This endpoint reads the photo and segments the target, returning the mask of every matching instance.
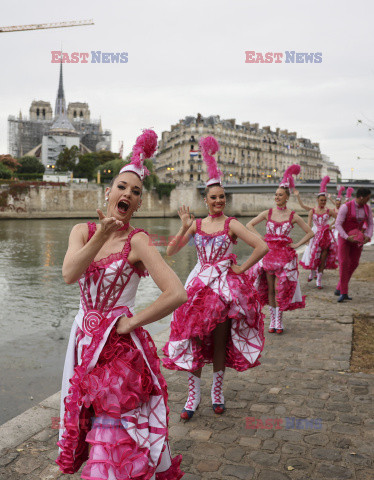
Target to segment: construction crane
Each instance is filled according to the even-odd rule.
[[[19,31],[36,30],[43,29],[60,28],[80,26],[89,25],[95,25],[92,19],[89,20],[75,21],[50,23],[36,24],[16,26],[0,27],[0,33],[6,33]]]

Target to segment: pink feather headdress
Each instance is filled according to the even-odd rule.
[[[341,200],[343,194],[345,190],[345,187],[343,186],[341,186],[338,191],[338,196],[337,194],[336,200]]]
[[[121,168],[120,173],[128,171],[135,173],[139,176],[142,181],[144,180],[145,176],[150,174],[147,168],[143,164],[144,160],[152,157],[157,149],[157,135],[154,131],[150,129],[146,129],[137,139],[133,149],[132,155],[130,163]]]
[[[322,180],[320,186],[320,191],[317,196],[326,195],[327,191],[327,185],[330,181],[330,177],[329,176],[325,176]]]
[[[298,175],[300,172],[300,165],[296,164],[294,164],[287,168],[279,185],[280,187],[284,187],[289,188],[293,190],[295,187],[295,182],[293,176],[294,175]]]
[[[348,187],[346,193],[346,200],[350,200],[354,191],[355,190],[351,187]]]
[[[218,141],[212,136],[208,136],[200,139],[199,144],[203,157],[203,159],[207,166],[208,175],[209,179],[206,183],[206,187],[215,184],[222,184],[221,179],[223,174],[218,168],[217,162],[213,155],[218,152],[220,147]]]

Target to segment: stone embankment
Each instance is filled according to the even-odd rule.
[[[190,423],[179,422],[179,414],[185,402],[187,389],[187,374],[163,370],[168,384],[170,413],[170,440],[173,454],[183,454],[184,480],[319,480],[336,479],[373,480],[373,452],[374,432],[373,409],[374,375],[349,372],[353,329],[353,315],[358,313],[374,317],[373,283],[353,280],[350,292],[354,300],[338,305],[334,293],[338,272],[328,272],[323,276],[324,290],[317,290],[314,284],[307,284],[304,270],[301,274],[302,291],[307,295],[307,308],[284,314],[285,330],[284,335],[266,334],[265,347],[259,367],[240,373],[230,370],[226,373],[224,390],[227,410],[223,416],[216,416],[212,411],[210,397],[212,370],[209,366],[203,371],[202,404]],[[35,480],[66,479],[54,463],[57,454],[57,430],[51,428],[52,418],[59,415],[59,392],[35,407],[0,427],[0,480]],[[364,249],[362,262],[374,262],[374,246]],[[167,339],[167,331],[156,337],[157,346],[161,347]],[[80,479],[80,472],[68,478]]]

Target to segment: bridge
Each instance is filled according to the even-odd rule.
[[[280,184],[277,183],[268,183],[264,184],[258,183],[253,183],[239,184],[229,183],[223,185],[227,194],[260,193],[274,193]],[[356,190],[360,187],[370,188],[374,197],[374,181],[365,180],[361,181],[355,181],[344,182],[343,180],[340,184],[330,183],[327,186],[327,193],[336,194],[339,186],[352,187]],[[296,184],[296,189],[302,194],[319,193],[320,184],[316,182],[312,183],[304,183]],[[205,188],[205,184],[197,185],[197,188],[201,194],[204,194]]]

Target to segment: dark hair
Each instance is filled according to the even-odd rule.
[[[371,195],[371,190],[368,188],[364,187],[360,187],[359,189],[358,187],[356,194],[356,198],[365,197],[369,195]]]
[[[284,186],[280,186],[277,188],[281,188],[285,190],[287,197],[290,197],[290,189],[287,187]]]
[[[219,183],[215,183],[215,184],[210,185],[205,188],[204,194],[205,198],[209,192],[211,188],[216,187],[221,187],[224,191],[224,187]]]

